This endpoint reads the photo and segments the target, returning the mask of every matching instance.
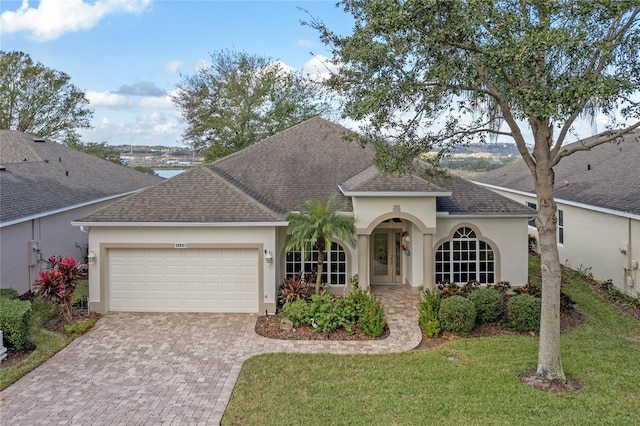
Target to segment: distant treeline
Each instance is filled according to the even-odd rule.
[[[493,170],[516,161],[517,161],[517,158],[509,157],[500,157],[495,159],[484,157],[448,157],[450,158],[445,158],[440,161],[440,167],[447,169],[474,171],[480,172]]]

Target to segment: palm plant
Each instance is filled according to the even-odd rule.
[[[292,212],[287,215],[288,224],[288,239],[286,247],[286,251],[302,250],[308,255],[314,247],[318,250],[317,276],[315,286],[316,295],[320,292],[326,246],[328,240],[336,238],[352,246],[355,246],[355,219],[351,216],[340,213],[338,208],[332,208],[336,196],[331,196],[324,203],[313,199],[301,202],[298,206],[298,212]]]

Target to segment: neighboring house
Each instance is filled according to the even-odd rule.
[[[367,288],[370,284],[425,286],[431,288],[438,282],[451,281],[462,283],[472,280],[488,283],[506,280],[517,286],[527,282],[527,221],[535,212],[527,207],[456,177],[445,180],[428,180],[425,176],[426,165],[419,163],[415,174],[404,176],[384,176],[374,165],[374,150],[344,140],[349,130],[320,118],[314,118],[294,126],[248,148],[212,163],[185,172],[161,184],[121,200],[74,223],[89,229],[89,248],[97,253],[97,261],[90,265],[90,305],[95,311],[275,312],[278,288],[284,277],[314,268],[318,253],[285,252],[288,224],[285,218],[301,201],[309,199],[325,200],[335,194],[344,214],[355,215],[357,246],[350,247],[340,240],[331,243],[324,269],[329,290],[339,295],[352,291],[351,278],[357,274],[361,286]]]
[[[632,296],[640,294],[638,267],[640,256],[640,146],[638,139],[640,131],[625,136],[621,142],[603,144],[588,151],[577,152],[562,159],[555,169],[555,193],[558,210],[558,248],[561,262],[575,269],[590,271],[597,280],[612,279],[617,288]],[[521,161],[484,174],[477,178],[477,183],[534,208],[538,207],[532,177],[525,163]],[[530,223],[529,233],[538,236],[533,219]]]
[[[83,262],[87,253],[88,236],[79,228],[71,225],[71,221],[87,215],[119,197],[127,195],[161,181],[161,179],[130,169],[19,131],[0,130],[0,288],[15,288],[20,293],[27,292],[51,255],[64,255]]]

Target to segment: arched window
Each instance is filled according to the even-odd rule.
[[[333,241],[325,254],[325,260],[323,268],[322,281],[331,285],[345,285],[347,281],[346,254],[342,246]],[[306,272],[310,272],[317,269],[318,251],[314,248],[308,257],[303,251],[294,251],[286,253],[285,267],[286,277],[290,277],[294,274],[298,274]]]
[[[459,284],[464,284],[470,281],[476,281],[482,284],[495,283],[495,271],[494,252],[491,246],[484,241],[478,239],[475,232],[470,227],[461,227],[453,234],[453,239],[444,243],[437,249],[435,266],[436,270],[436,283],[453,282]]]

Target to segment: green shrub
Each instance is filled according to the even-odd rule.
[[[518,331],[539,331],[541,310],[541,299],[540,299],[529,294],[521,294],[510,298],[507,305],[508,307],[508,321],[507,326]]]
[[[3,332],[4,339],[9,345],[14,347],[17,351],[21,351],[24,347],[26,341],[30,333],[30,321],[32,312],[31,303],[28,301],[22,301],[15,299],[0,298],[0,328]]]
[[[440,308],[441,299],[440,295],[440,291],[436,290],[432,291],[425,289],[421,291],[420,301],[418,306],[419,312],[418,322],[420,327],[424,332],[426,336],[430,338],[437,337],[440,332],[440,325],[437,319]]]
[[[96,322],[96,318],[88,318],[90,319],[73,324],[65,326],[66,331],[69,333],[79,334],[83,334],[94,326]]]
[[[473,329],[476,317],[476,308],[473,302],[461,296],[456,295],[442,300],[438,317],[441,326],[443,330],[462,335],[467,334]]]
[[[362,289],[358,289],[350,294],[346,299],[350,300],[356,310],[356,314],[358,317],[361,313],[364,306],[368,302],[370,298],[368,292]]]
[[[13,299],[17,299],[19,295],[18,294],[17,290],[16,290],[12,288],[1,288],[0,291],[0,298]]]
[[[486,288],[478,288],[468,295],[468,299],[474,303],[477,311],[476,322],[480,324],[490,323],[498,321],[502,314],[503,308],[503,297],[497,290]]]
[[[480,286],[478,282],[474,280],[472,280],[460,287],[460,295],[464,297],[468,297],[472,292],[479,288],[480,288]]]
[[[282,315],[288,319],[292,322],[294,327],[298,327],[303,324],[310,324],[310,307],[306,300],[302,299],[298,299],[291,302],[286,302],[282,309]]]
[[[324,332],[330,332],[342,327],[348,332],[352,333],[352,327],[356,314],[353,303],[345,299],[339,299],[327,294],[323,295],[314,295],[311,297],[310,312],[311,320],[317,331]]]
[[[358,321],[358,326],[363,334],[372,337],[377,337],[381,336],[385,329],[386,325],[383,308],[379,300],[373,295],[372,295],[363,306]]]

